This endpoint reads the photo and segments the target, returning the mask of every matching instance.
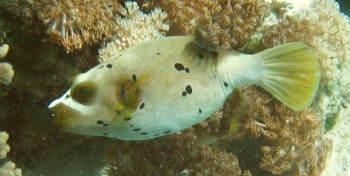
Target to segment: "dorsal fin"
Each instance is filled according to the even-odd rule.
[[[198,25],[195,29],[192,34],[194,37],[194,41],[198,46],[212,51],[216,50],[217,45],[213,43],[213,42],[211,38],[210,32],[208,32],[208,31],[204,26]]]

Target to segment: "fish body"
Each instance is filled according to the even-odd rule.
[[[169,37],[142,43],[129,48],[101,63],[85,73],[79,74],[74,78],[72,87],[60,98],[52,102],[49,106],[55,113],[55,122],[64,131],[88,135],[105,136],[125,140],[146,140],[176,132],[203,121],[219,109],[231,93],[238,87],[248,84],[256,84],[265,89],[292,109],[299,110],[305,109],[311,102],[318,87],[320,76],[318,61],[312,50],[302,43],[293,43],[271,49],[255,55],[247,55],[217,46],[207,47],[193,37],[189,36]],[[276,59],[284,56],[286,59]]]

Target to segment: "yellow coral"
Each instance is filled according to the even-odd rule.
[[[0,83],[3,83],[7,85],[11,83],[14,75],[14,71],[12,65],[8,63],[4,62],[5,63],[0,63]],[[0,58],[2,58],[6,56],[8,52],[9,48],[9,45],[5,44],[4,43],[1,47],[0,45]]]
[[[12,81],[12,79],[15,73],[14,72],[12,65],[8,63],[0,63],[0,83],[6,84],[7,85],[11,83]]]
[[[9,162],[5,162],[0,168],[0,175],[3,176],[22,176],[22,170],[16,167],[15,163],[8,161]],[[4,159],[9,151],[10,151],[10,146],[6,144],[9,137],[9,134],[6,132],[1,131],[0,134],[0,159]]]
[[[9,45],[5,44],[4,44],[0,46],[0,59],[5,57],[7,54],[9,49]]]

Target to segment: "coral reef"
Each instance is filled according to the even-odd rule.
[[[0,63],[0,83],[6,84],[6,85],[10,84],[14,75],[14,71],[12,65],[8,63],[4,62],[5,63]],[[9,49],[9,45],[5,44],[1,45],[3,46],[0,46],[0,59],[5,57],[6,56]]]
[[[5,58],[16,67],[16,78],[5,90],[9,93],[0,98],[1,110],[0,116],[1,122],[0,127],[11,133],[11,145],[15,162],[35,175],[67,175],[60,172],[72,173],[74,169],[83,165],[80,156],[92,162],[108,145],[108,149],[104,156],[108,166],[102,170],[100,174],[111,175],[262,175],[320,175],[332,148],[331,138],[325,138],[323,125],[328,122],[340,123],[348,120],[338,117],[342,109],[348,106],[350,99],[350,79],[345,77],[349,72],[350,30],[348,18],[341,14],[335,2],[331,0],[311,0],[307,7],[300,9],[291,3],[279,0],[269,2],[262,0],[205,0],[155,1],[143,0],[132,2],[117,1],[47,0],[34,1],[26,0],[0,1],[0,17],[5,13],[14,14],[17,18],[6,16],[5,25],[0,18],[0,31],[11,30],[6,36],[0,33],[0,43],[8,43],[11,47],[11,54]],[[221,110],[205,121],[180,133],[149,141],[135,142],[118,142],[101,138],[86,138],[59,133],[49,122],[50,113],[44,110],[51,99],[67,88],[70,77],[97,63],[97,58],[101,61],[109,58],[123,49],[140,42],[168,35],[189,35],[195,31],[212,42],[223,46],[240,50],[254,52],[292,41],[303,41],[315,49],[322,67],[322,81],[315,101],[309,110],[302,112],[293,112],[285,107],[261,89],[253,86],[246,87],[232,97]],[[72,169],[56,168],[61,163],[68,163],[62,153],[68,154],[72,151],[81,151],[69,160]],[[10,162],[2,167],[0,171],[12,172],[16,167]],[[62,45],[70,55],[63,52],[56,46],[40,42],[43,40]],[[93,43],[105,45],[99,52],[93,47],[83,48]],[[0,148],[7,154],[6,138],[0,143]],[[33,31],[44,29],[48,37],[44,38]],[[256,162],[248,164],[245,160],[251,155]],[[244,146],[237,145],[240,141],[253,141]],[[44,28],[35,28],[24,23],[33,23]],[[90,174],[82,168],[74,173]],[[88,145],[90,149],[85,151],[84,145]],[[269,15],[274,15],[277,19],[271,19]],[[252,149],[256,150],[251,152],[244,149]],[[345,145],[338,141],[336,145]],[[60,173],[53,173],[51,168]]]
[[[6,84],[7,85],[11,83],[12,81],[12,79],[14,75],[14,71],[12,65],[8,63],[0,63],[0,83]]]
[[[347,37],[343,37],[350,33],[349,18],[339,12],[339,8],[338,4],[332,1],[324,0],[320,1],[313,1],[313,4],[305,11],[299,11],[295,16],[288,16],[284,19],[280,19],[278,24],[270,26],[263,30],[262,35],[262,44],[268,48],[284,43],[295,41],[303,41],[314,48],[319,58],[322,69],[322,78],[317,99],[313,105],[318,115],[324,118],[336,118],[343,106],[350,102],[346,99],[349,88],[349,80],[346,80],[344,72],[349,69],[350,53],[350,39]]]
[[[188,35],[192,33],[194,29],[199,29],[203,37],[208,38],[214,43],[228,48],[232,48],[241,50],[245,48],[251,36],[262,22],[267,14],[269,5],[263,0],[248,0],[244,1],[238,0],[203,0],[189,1],[185,0],[175,1],[177,0],[164,1],[160,1],[154,4],[159,6],[165,10],[170,16],[171,28],[175,35]]]
[[[4,44],[0,46],[0,59],[5,57],[7,54],[9,49],[9,45],[5,44]]]
[[[241,137],[248,134],[241,134],[249,132],[249,135],[257,137],[261,136],[267,141],[266,145],[261,147],[263,157],[260,166],[262,169],[270,171],[275,174],[284,174],[289,173],[293,175],[320,175],[324,168],[327,156],[332,146],[330,140],[324,138],[324,134],[323,121],[310,110],[299,112],[291,111],[282,104],[271,97],[253,87],[246,87],[243,92],[246,103],[248,105],[246,111],[238,115],[243,116],[239,132],[236,137]],[[243,107],[234,107],[238,109]]]
[[[0,175],[3,176],[22,176],[22,170],[16,167],[14,163],[10,161],[6,162],[0,167]],[[4,159],[9,151],[10,151],[10,147],[7,143],[7,141],[9,137],[8,133],[4,132],[0,132],[0,159]]]
[[[4,159],[9,151],[10,151],[10,146],[6,143],[9,137],[8,133],[4,132],[0,132],[0,159]]]
[[[350,163],[347,161],[350,161],[350,156],[348,151],[350,151],[350,132],[348,128],[350,124],[350,109],[346,109],[348,110],[341,111],[338,121],[335,125],[332,130],[328,132],[325,136],[328,140],[329,139],[333,140],[333,149],[331,155],[326,164],[326,168],[322,174],[323,176],[344,175],[350,173]]]
[[[193,131],[193,129],[189,128],[179,134],[175,134],[154,140],[138,142],[125,142],[114,145],[111,146],[106,154],[107,161],[109,165],[108,174],[109,176],[116,175],[123,175],[127,173],[131,175],[242,175],[242,171],[239,167],[237,158],[233,154],[227,153],[217,148],[206,145],[197,146],[197,138]],[[249,172],[244,172],[244,175],[249,175]]]
[[[0,0],[0,9],[17,17],[19,17],[29,20],[25,22],[32,23],[33,13],[31,6],[32,8],[33,1],[31,0],[10,0],[12,1],[6,0]]]
[[[82,45],[95,43],[105,38],[109,38],[112,34],[116,32],[116,25],[113,16],[119,12],[122,8],[118,1],[114,1],[110,0],[106,1],[102,0],[89,1],[79,0],[68,1],[64,0],[41,0],[39,1],[34,1],[32,6],[38,17],[47,27],[47,32],[50,38],[50,41],[61,44],[69,52],[70,52],[76,49],[80,49],[84,46]]]
[[[141,42],[150,40],[158,38],[164,36],[165,32],[169,30],[169,26],[163,23],[167,16],[168,15],[159,8],[156,8],[148,14],[145,14],[139,10],[139,7],[136,2],[125,2],[125,8],[120,9],[121,17],[119,14],[115,19],[115,29],[118,32],[111,37],[111,42],[108,42],[105,47],[101,48],[99,51],[99,60],[102,61],[106,60],[112,56],[116,55],[120,50],[127,48],[130,46],[135,45]]]
[[[255,94],[262,91],[252,87],[244,89],[248,103],[252,108],[247,110],[248,116],[254,118],[245,118],[240,125],[242,129],[248,129],[250,135],[257,136],[263,136],[270,142],[262,148],[264,156],[260,166],[263,169],[268,170],[275,174],[288,173],[295,175],[320,175],[326,164],[326,158],[332,150],[331,140],[337,138],[328,138],[324,136],[324,125],[328,131],[336,124],[341,110],[347,107],[348,101],[349,80],[346,76],[349,69],[350,54],[350,38],[344,37],[350,33],[350,24],[348,18],[339,12],[339,7],[335,2],[331,1],[322,0],[320,1],[312,1],[309,7],[296,12],[292,15],[280,15],[277,24],[268,26],[261,31],[262,35],[261,43],[263,47],[268,48],[285,43],[296,41],[303,41],[314,48],[319,58],[322,71],[322,78],[319,91],[316,99],[313,104],[313,110],[298,113],[290,112],[277,103],[262,94],[257,96]],[[288,121],[286,121],[285,117],[288,117]],[[245,135],[240,134],[241,137]]]

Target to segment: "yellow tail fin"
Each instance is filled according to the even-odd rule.
[[[293,110],[300,111],[306,109],[311,104],[318,89],[320,78],[320,68],[318,60],[312,49],[302,42],[293,42],[268,49],[256,55],[261,58],[265,72],[264,78],[257,84],[266,90],[283,103]]]

